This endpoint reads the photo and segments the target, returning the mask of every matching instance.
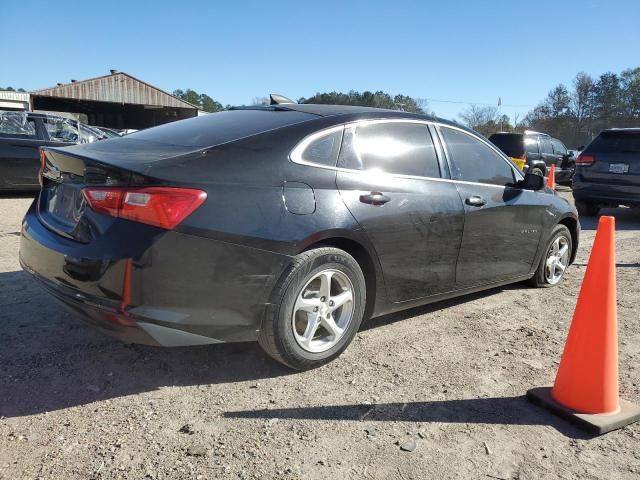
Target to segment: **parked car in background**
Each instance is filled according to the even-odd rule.
[[[602,131],[578,156],[576,162],[576,173],[573,179],[572,188],[576,206],[580,215],[597,215],[601,207],[634,206],[640,206],[640,128],[623,128]]]
[[[527,130],[523,133],[498,132],[490,136],[489,140],[497,146],[520,167],[525,171],[529,166],[531,161],[538,160],[543,160],[548,167],[555,165],[555,180],[559,183],[569,184],[575,170],[575,158],[561,141],[544,133]],[[546,176],[548,172],[536,171],[536,173]]]
[[[102,138],[100,133],[77,121],[54,115],[29,112],[7,111],[0,111],[0,190],[31,190],[39,188],[38,173],[40,166],[39,148],[43,146],[61,146],[95,142]]]
[[[43,149],[42,190],[23,220],[19,262],[54,295],[101,329],[127,341],[166,346],[179,346],[258,340],[269,356],[295,369],[314,368],[338,356],[351,343],[363,319],[522,280],[540,288],[557,285],[575,256],[580,232],[575,209],[534,174],[523,175],[502,152],[475,132],[435,117],[362,107],[287,104],[235,109],[167,124],[98,144]]]
[[[92,128],[99,131],[105,139],[114,138],[118,138],[122,136],[122,134],[116,130],[107,127],[97,126],[91,126],[91,128]]]

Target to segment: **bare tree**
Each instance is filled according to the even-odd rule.
[[[459,115],[460,117],[468,127],[486,136],[487,136],[495,132],[501,120],[505,120],[499,115],[499,109],[495,106],[482,106],[474,104],[471,104],[467,110]]]

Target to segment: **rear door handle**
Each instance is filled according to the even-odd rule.
[[[474,206],[481,206],[486,205],[487,201],[481,197],[476,195],[466,198],[465,202],[467,205]]]
[[[385,195],[380,192],[371,192],[370,194],[362,195],[359,198],[360,202],[377,206],[385,204],[391,200],[389,197]]]

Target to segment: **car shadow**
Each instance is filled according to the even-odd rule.
[[[619,208],[605,208],[601,209],[598,216],[580,216],[579,219],[582,230],[596,230],[598,225],[599,217],[604,215],[608,216],[612,216],[616,219],[615,226],[618,231],[640,230],[640,208],[629,208],[621,207]]]
[[[397,421],[423,423],[445,423],[507,425],[532,425],[551,426],[567,437],[582,439],[594,438],[563,420],[552,415],[543,409],[528,402],[524,396],[518,397],[503,397],[443,400],[399,403],[369,404],[355,404],[276,409],[266,409],[225,412],[224,417],[228,418],[251,419],[314,420],[360,421],[372,422],[381,421]]]
[[[267,357],[256,343],[240,343],[178,348],[165,348],[122,343],[94,329],[71,314],[51,297],[24,272],[0,272],[0,418],[26,416],[159,389],[165,386],[185,386],[240,382],[290,375],[294,372]]]
[[[152,392],[167,386],[191,386],[243,382],[292,375],[297,373],[268,358],[255,342],[178,348],[166,348],[126,344],[114,340],[84,323],[61,306],[23,271],[0,272],[0,417],[8,418],[32,415],[145,392]],[[540,414],[530,414],[520,417],[513,413],[518,409],[525,414],[520,398],[499,398],[434,402],[420,402],[413,404],[375,406],[371,420],[390,419],[424,421],[532,424],[541,424],[550,421]],[[374,328],[495,294],[504,289],[497,288],[376,318],[366,323],[364,328]],[[309,417],[335,416],[348,420],[358,418],[372,406],[352,405],[317,409],[293,409],[280,411],[281,415]],[[276,415],[278,411],[257,411],[251,415]],[[503,288],[520,288],[516,285]]]

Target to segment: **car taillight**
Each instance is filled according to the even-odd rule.
[[[38,173],[38,182],[41,187],[43,186],[43,173],[45,169],[46,163],[46,156],[45,152],[41,147],[39,151],[40,159],[40,169]]]
[[[593,155],[586,155],[580,154],[576,159],[576,165],[590,165],[594,163],[595,161],[595,156]]]
[[[200,206],[207,199],[207,194],[203,191],[195,189],[163,187],[133,188],[101,187],[89,187],[82,190],[88,204],[94,211],[120,218],[155,226],[166,229],[173,229]]]

